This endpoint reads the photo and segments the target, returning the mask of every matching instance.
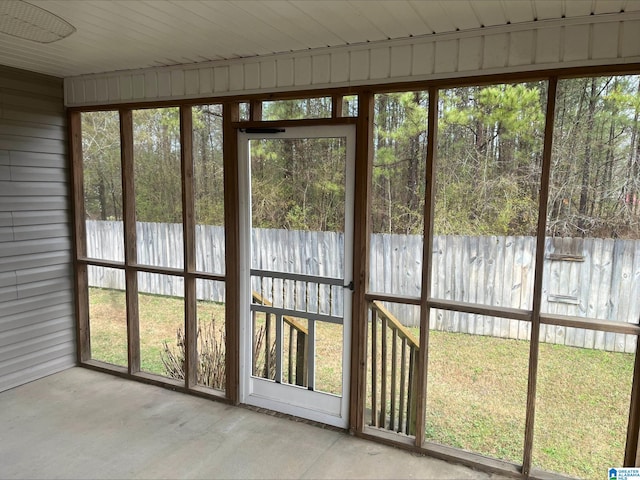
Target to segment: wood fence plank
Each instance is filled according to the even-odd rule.
[[[469,256],[467,260],[469,268],[469,303],[477,303],[478,287],[478,269],[477,265],[479,260],[478,247],[479,237],[471,237],[469,240]],[[477,334],[476,325],[476,314],[468,314],[468,333]]]
[[[470,266],[468,260],[470,253],[470,237],[464,236],[462,240],[461,256],[460,261],[461,266],[460,270],[462,278],[461,279],[461,286],[462,290],[461,301],[469,303],[470,301],[470,289],[471,289],[469,276]],[[469,323],[469,314],[461,314],[460,327],[460,333],[471,333]]]
[[[640,241],[546,238],[545,258],[556,251],[560,256],[569,253],[583,257],[583,261],[545,260],[542,305],[542,313],[633,322],[637,323],[640,315],[640,282]],[[474,304],[527,310],[532,301],[534,237],[494,237],[436,236],[433,240],[432,292],[436,298]],[[288,231],[272,229],[252,229],[252,267],[304,273],[337,278],[343,265],[344,245],[343,235],[337,232]],[[400,294],[414,296],[420,293],[422,263],[415,258],[424,249],[421,235],[371,235],[371,290],[378,293],[387,290],[392,297]],[[320,287],[312,283],[252,278],[252,289],[270,299],[275,295],[275,301],[303,309],[306,302],[315,310],[342,314],[343,298],[338,287]],[[453,308],[430,316],[430,327],[435,329],[508,338],[528,339],[530,334],[530,322],[469,313]],[[182,224],[165,225],[136,222],[138,263],[176,265],[167,259],[182,251]],[[603,348],[630,353],[635,352],[635,337],[617,333],[606,334],[574,327],[541,324],[541,340],[587,348]],[[123,246],[116,240],[124,235],[121,221],[87,221],[87,248],[95,258],[117,258]],[[207,270],[223,271],[224,261],[217,258],[224,254],[224,228],[216,226],[195,226],[203,232],[196,236],[199,245],[198,266],[205,265]],[[168,295],[183,294],[169,278],[144,271],[137,275],[139,292]],[[88,280],[90,286],[124,289],[124,275],[99,278],[89,269]],[[399,301],[394,312],[405,326],[414,327],[419,324],[419,316],[411,306]],[[198,292],[198,299],[225,302],[225,287],[217,283]],[[548,302],[550,293],[576,300],[571,303]],[[381,266],[397,273],[389,276]]]
[[[592,274],[590,279],[591,285],[591,293],[590,298],[592,303],[590,306],[591,312],[590,317],[595,318],[599,318],[603,314],[603,310],[600,306],[601,277],[603,272],[603,257],[606,253],[604,250],[604,243],[603,239],[594,239],[594,251],[592,267]],[[605,348],[604,332],[596,331],[594,334],[594,348],[601,349]]]
[[[640,298],[640,241],[636,240],[630,249],[634,251],[633,258],[633,266],[631,274],[632,282],[631,293],[629,297],[630,299],[636,299]],[[634,302],[630,303],[629,309],[628,320],[631,323],[640,323],[640,304],[639,300]],[[637,338],[628,335],[625,342],[625,350],[628,352],[636,352]]]
[[[463,263],[462,258],[463,253],[462,248],[462,237],[458,236],[452,236],[451,250],[450,254],[455,260],[453,263],[451,275],[453,277],[451,298],[455,300],[462,300],[462,285],[463,281],[462,268]],[[452,318],[451,331],[456,332],[460,332],[460,318],[463,314],[461,312],[455,311],[450,313]]]
[[[599,281],[600,285],[599,298],[599,314],[596,318],[604,320],[611,320],[612,311],[611,292],[613,277],[614,249],[615,241],[612,239],[604,239],[603,244],[603,262],[601,275]],[[614,351],[615,334],[606,331],[605,335],[605,349],[608,351]]]
[[[485,294],[484,303],[488,305],[496,305],[496,281],[495,277],[496,273],[496,251],[495,247],[496,243],[496,236],[487,236],[484,248],[485,268]],[[495,328],[496,318],[491,316],[484,317],[485,324],[484,329],[484,334],[488,336],[493,336],[495,332]]]
[[[631,256],[627,255],[626,244],[625,240],[616,240],[614,243],[614,253],[612,269],[612,281],[611,285],[612,305],[611,320],[626,321],[628,309],[628,296],[630,292],[629,284],[627,280],[633,264],[633,260]],[[625,346],[625,339],[623,334],[614,334],[614,351],[619,352],[624,352]]]
[[[513,281],[513,267],[512,267],[514,259],[514,241],[513,236],[504,237],[503,246],[502,290],[501,295],[503,306],[512,308],[514,307],[512,295]],[[512,325],[513,321],[508,319],[502,319],[500,336],[503,338],[512,338]],[[515,308],[519,308],[518,304]]]
[[[444,263],[443,294],[443,299],[454,299],[455,291],[455,283],[457,280],[455,268],[455,263],[457,260],[457,253],[453,246],[453,237],[450,235],[446,235],[443,252],[444,254]],[[452,312],[444,312],[444,315],[442,329],[446,331],[453,331],[452,318]]]

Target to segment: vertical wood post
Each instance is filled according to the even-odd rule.
[[[374,93],[370,91],[363,91],[358,96],[358,116],[356,126],[354,216],[353,274],[355,291],[353,295],[352,316],[350,396],[349,415],[349,430],[362,432],[364,427],[364,410],[366,367],[366,334],[368,313],[365,293],[368,288],[369,274],[370,192],[372,170],[373,148]]]
[[[265,351],[264,353],[265,359],[264,374],[264,378],[268,379],[270,378],[271,364],[271,343],[271,321],[272,315],[267,313],[265,316],[265,336],[264,347]]]
[[[252,100],[249,105],[250,111],[250,121],[262,121],[262,117],[263,105],[262,101],[258,100]]]
[[[406,359],[407,342],[406,338],[402,338],[401,347],[401,363],[400,378],[399,397],[398,420],[398,428],[395,430],[400,433],[404,432],[403,424],[405,419],[405,394],[409,395],[406,383],[406,376],[407,372],[406,365],[407,357]]]
[[[191,388],[197,384],[198,376],[197,328],[196,279],[194,275],[196,268],[195,212],[194,170],[193,147],[193,133],[192,110],[191,106],[180,106],[180,130],[182,185],[184,264],[185,273],[184,278],[185,307],[184,311],[185,319],[185,364],[184,368],[185,378],[185,388]]]
[[[529,360],[528,381],[523,462],[522,472],[525,477],[529,475],[531,469],[533,440],[535,421],[535,409],[537,378],[540,328],[540,316],[545,248],[546,221],[550,176],[556,94],[558,78],[552,76],[549,81],[547,99],[544,144],[542,162],[541,182],[539,197],[539,214],[537,230],[536,251],[536,260],[534,277],[533,300],[533,310],[531,320],[531,334]]]
[[[69,112],[68,121],[71,163],[70,168],[72,179],[71,183],[72,191],[72,201],[74,233],[74,270],[76,289],[76,303],[75,307],[76,315],[76,355],[78,364],[91,359],[90,325],[89,317],[88,276],[87,265],[77,261],[87,257],[84,193],[81,112]]]
[[[397,330],[393,328],[392,332],[391,361],[391,374],[390,397],[390,413],[389,430],[395,430],[396,420],[396,407],[397,371],[397,345],[398,339]]]
[[[235,102],[228,102],[223,105],[223,145],[225,245],[226,296],[225,305],[226,351],[226,396],[236,405],[239,401],[239,363],[240,347],[239,328],[240,316],[239,311],[240,301],[250,301],[250,299],[240,299],[239,224],[239,201],[237,137],[237,132],[232,123],[239,120],[239,104]]]
[[[637,351],[640,346],[640,336],[636,336],[636,350],[633,377],[629,416],[624,462],[624,467],[636,467],[640,466],[640,443],[639,439],[640,431],[640,352]]]
[[[424,442],[425,432],[428,361],[429,327],[430,309],[427,305],[431,287],[431,281],[433,234],[433,218],[435,195],[434,181],[435,183],[438,102],[439,94],[437,87],[429,87],[427,146],[426,171],[426,185],[424,211],[423,240],[423,261],[420,319],[420,337],[417,364],[417,370],[412,368],[414,376],[417,372],[417,379],[410,379],[415,388],[412,393],[411,417],[407,419],[411,424],[415,424],[415,445],[420,448]]]
[[[381,367],[380,390],[380,407],[379,426],[384,429],[387,425],[386,421],[387,399],[387,374],[388,370],[387,366],[388,354],[387,337],[388,331],[387,320],[386,316],[382,316],[381,321],[380,335],[381,341]]]
[[[289,327],[288,358],[287,361],[288,368],[287,377],[287,383],[292,384],[297,383],[297,377],[294,381],[294,363],[293,359],[294,355],[294,335],[295,329],[291,324]],[[296,358],[298,358],[298,353],[296,349]],[[297,371],[297,364],[296,369]]]
[[[407,409],[407,427],[406,431],[407,435],[416,435],[417,401],[417,396],[416,394],[418,386],[418,379],[416,374],[417,370],[418,357],[419,351],[414,348],[410,348],[409,379],[409,387]]]
[[[296,329],[296,361],[295,384],[302,386],[306,385],[307,371],[307,335]],[[292,341],[292,337],[290,337],[290,342]]]
[[[331,97],[332,103],[331,112],[332,118],[338,118],[343,116],[343,96],[341,95],[334,95]]]
[[[377,408],[378,386],[377,376],[378,372],[377,357],[378,353],[377,344],[377,336],[378,311],[374,309],[371,315],[371,422],[372,426],[378,426]]]
[[[133,118],[131,110],[120,110],[120,127],[123,198],[123,215],[125,270],[127,324],[128,344],[128,372],[132,374],[140,371],[140,346],[137,272],[135,268],[137,261],[136,214],[135,203],[134,168],[133,137]]]

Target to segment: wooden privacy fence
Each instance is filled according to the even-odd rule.
[[[640,241],[588,238],[546,238],[542,312],[636,323],[640,320]],[[531,310],[535,263],[535,238],[504,236],[435,236],[433,240],[432,298]],[[344,240],[341,233],[253,229],[252,268],[327,277],[342,277]],[[416,296],[420,295],[422,263],[422,236],[375,234],[371,238],[371,291]],[[530,324],[526,322],[443,310],[433,310],[429,327],[440,330],[518,339],[530,339]],[[182,268],[183,253],[182,226],[174,224],[138,223],[138,263]],[[541,341],[614,351],[635,352],[635,336],[564,327],[541,325]],[[122,222],[86,221],[89,258],[123,261]],[[224,231],[223,227],[197,226],[197,270],[224,274]],[[179,277],[139,273],[139,291],[174,296],[183,296],[183,285]],[[273,290],[288,291],[287,298],[302,300],[306,286],[300,283],[252,277],[252,289],[269,299]],[[90,286],[124,289],[123,271],[90,267]],[[318,289],[311,292],[319,310],[341,314],[342,304],[341,296]],[[416,307],[385,303],[386,308],[407,327],[416,327],[419,321]],[[198,299],[224,302],[224,283],[198,281]]]

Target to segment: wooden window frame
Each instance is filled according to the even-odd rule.
[[[239,235],[237,141],[238,129],[249,127],[348,124],[356,124],[356,172],[355,203],[353,332],[352,336],[349,429],[356,435],[493,472],[523,478],[539,478],[550,474],[532,469],[532,455],[540,324],[573,327],[636,335],[640,341],[640,325],[541,313],[540,309],[550,163],[557,83],[562,79],[608,75],[640,74],[640,63],[624,65],[585,67],[353,87],[156,102],[68,108],[68,125],[72,180],[71,185],[74,237],[74,266],[76,298],[77,363],[85,367],[184,392],[234,404],[238,404],[239,366]],[[523,82],[545,80],[548,84],[540,194],[536,260],[532,311],[429,298],[429,292],[434,193],[433,188],[439,91],[446,88]],[[523,459],[522,464],[487,458],[452,447],[425,442],[424,435],[417,435],[414,440],[365,427],[364,415],[366,360],[366,335],[368,306],[373,300],[420,306],[420,345],[428,345],[430,310],[434,308],[479,314],[530,322],[531,332]],[[419,297],[369,292],[369,251],[372,165],[373,161],[373,107],[375,93],[403,92],[426,89],[429,94],[427,162],[424,216],[424,234],[422,291]],[[133,153],[132,112],[137,108],[179,107],[185,253],[183,270],[136,264],[135,201],[133,186]],[[87,258],[83,173],[81,115],[84,111],[118,111],[120,116],[125,248],[125,262],[116,262]],[[191,106],[213,103],[223,105],[223,144],[226,268],[224,276],[195,271],[195,221],[193,195],[193,161],[191,123]],[[138,271],[181,276],[185,281],[186,374],[184,383],[140,371],[137,278]],[[88,266],[116,268],[125,271],[129,368],[118,367],[91,359],[88,284]],[[220,281],[226,284],[226,351],[227,383],[224,394],[196,385],[196,334],[195,289],[196,279]],[[293,99],[328,96],[333,100],[331,118],[262,122],[262,101]],[[640,466],[640,356],[636,352],[633,376],[624,466]],[[424,431],[427,388],[428,350],[422,347],[418,363],[418,406],[416,432]],[[342,117],[342,98],[354,95],[358,98],[358,117]],[[250,119],[239,121],[239,103],[249,103]]]

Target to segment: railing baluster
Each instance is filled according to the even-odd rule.
[[[295,330],[293,326],[289,324],[289,334],[288,357],[288,383],[293,385],[293,350],[294,334]]]
[[[296,385],[305,386],[307,381],[307,354],[308,350],[307,343],[307,339],[308,335],[297,329],[296,338]]]
[[[378,426],[377,417],[377,316],[378,318],[377,310],[371,310],[372,317],[371,326],[372,330],[371,341],[371,360],[372,364],[371,375],[371,420],[372,426]]]
[[[411,407],[413,403],[414,389],[413,390],[414,382],[414,366],[415,352],[413,348],[410,349],[409,362],[408,383],[407,400],[406,413],[407,423],[405,431],[406,435],[410,435],[411,429]]]
[[[257,313],[254,311],[251,312],[252,322],[252,375],[258,375],[257,366],[257,356],[259,352],[257,352],[256,324],[256,317]]]
[[[309,302],[309,282],[305,282],[305,312],[308,312]]]
[[[270,379],[270,368],[271,364],[270,351],[271,350],[270,345],[270,335],[271,331],[270,324],[271,314],[266,314],[265,317],[265,371],[264,378]]]
[[[411,353],[410,367],[411,375],[409,380],[411,391],[411,401],[408,406],[409,407],[408,420],[408,435],[415,435],[416,433],[415,429],[416,425],[417,405],[417,396],[416,392],[417,380],[415,373],[417,372],[417,364],[418,356],[415,348],[412,348]]]
[[[281,307],[283,308],[287,308],[286,299],[286,291],[287,279],[283,279],[282,282],[282,302]]]
[[[379,423],[382,428],[386,428],[386,418],[387,374],[387,320],[386,316],[382,316],[381,333],[381,377],[380,400],[380,419]]]
[[[309,320],[308,331],[308,355],[307,362],[308,366],[307,377],[307,388],[312,391],[315,390],[315,329],[316,325],[314,320]]]
[[[416,417],[417,411],[416,378],[419,347],[418,341],[407,327],[403,326],[397,318],[378,301],[374,301],[370,304],[371,326],[371,426],[411,435],[415,435]],[[378,319],[380,319],[380,340],[378,344]],[[380,371],[378,371],[378,354],[380,350]],[[387,418],[387,403],[389,407],[389,418]],[[390,371],[388,364],[389,360],[391,364]],[[389,349],[389,341],[393,342]],[[389,380],[390,386],[386,387]]]
[[[403,425],[405,404],[406,382],[406,352],[407,342],[406,338],[402,338],[401,347],[401,362],[400,385],[400,400],[398,414],[398,427],[396,431],[400,433],[403,432]]]
[[[283,338],[282,321],[282,315],[276,315],[275,318],[276,323],[275,354],[275,380],[277,384],[282,382],[282,343]]]
[[[397,368],[397,339],[398,337],[396,328],[392,330],[392,331],[391,366],[391,382],[390,403],[391,407],[389,429],[391,430],[395,430],[395,421],[396,399]]]
[[[333,287],[331,286],[329,286],[329,315],[332,315],[333,307]]]
[[[276,299],[275,294],[276,288],[275,286],[276,280],[275,278],[271,278],[271,301],[274,306],[276,305]]]
[[[316,358],[310,359],[308,342],[309,334],[309,327],[305,327],[300,319],[287,315],[262,312],[258,309],[254,311],[252,306],[252,323],[255,338],[257,313],[265,314],[264,341],[264,355],[265,363],[263,373],[265,378],[271,378],[270,370],[277,368],[277,362],[280,362],[279,374],[273,375],[273,377],[283,381],[284,341],[283,330],[285,322],[290,327],[289,344],[289,370],[288,375],[289,383],[293,384],[295,374],[295,385],[307,386],[309,374],[308,362],[314,362]],[[273,328],[271,321],[272,316],[276,317],[281,326],[276,325],[276,344],[278,351],[279,360],[271,355],[271,339]],[[272,307],[272,303],[256,292],[252,292],[252,298],[254,304]],[[257,368],[257,360],[262,350],[258,351],[256,339],[255,340],[253,356],[254,364],[253,375],[260,375]],[[293,345],[293,332],[296,332],[295,347]],[[293,365],[294,347],[295,349],[295,366]],[[309,325],[314,326],[309,319]]]
[[[265,296],[264,291],[264,284],[265,278],[262,276],[259,277],[260,281],[260,295],[261,299],[264,299]]]

